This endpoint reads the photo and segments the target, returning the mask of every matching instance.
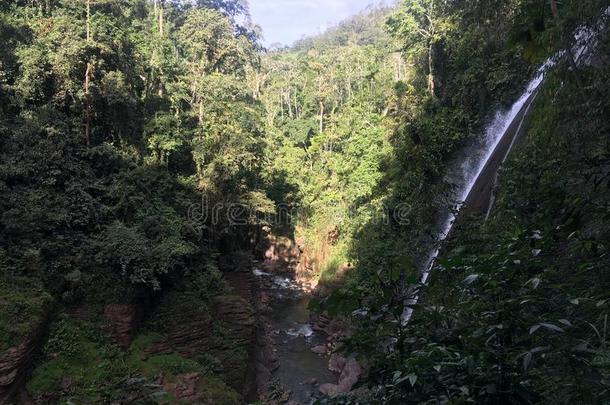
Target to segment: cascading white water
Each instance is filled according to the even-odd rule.
[[[508,111],[497,113],[494,119],[485,131],[485,140],[482,153],[464,160],[458,177],[456,199],[456,211],[448,213],[437,235],[437,242],[442,242],[447,238],[454,224],[456,217],[501,141],[509,132],[509,128],[519,119],[517,133],[519,132],[533,100],[533,96],[538,90],[544,79],[546,72],[556,64],[557,60],[564,56],[566,52],[561,51],[546,61],[538,70],[535,77],[528,85],[524,92]],[[599,22],[593,27],[580,27],[575,34],[575,45],[571,51],[576,63],[583,64],[591,64],[592,49],[597,45],[598,33],[603,31],[606,26],[606,18],[610,16],[610,7],[605,9]],[[420,287],[427,284],[435,261],[441,252],[438,243],[424,262],[419,286],[413,287],[407,295],[405,306],[401,319],[403,324],[407,324],[411,319],[413,312],[413,307],[419,301],[419,291]],[[515,141],[513,138],[503,159],[505,161]],[[519,113],[525,109],[525,114]]]
[[[463,172],[461,174],[462,179],[457,195],[457,211],[448,213],[438,235],[438,242],[446,239],[452,228],[457,214],[461,208],[462,204],[467,198],[486,165],[508,130],[532,96],[536,92],[543,81],[546,71],[555,64],[555,59],[551,58],[544,63],[519,99],[514,103],[508,111],[497,113],[494,119],[485,132],[485,142],[482,155],[478,158],[473,167],[466,164],[462,167]],[[420,281],[420,285],[425,285],[428,281],[435,260],[440,252],[440,247],[435,247],[424,263],[422,275]],[[419,297],[415,290],[415,296],[407,300],[402,318],[403,323],[407,323],[411,319],[413,311],[412,306],[418,302]]]

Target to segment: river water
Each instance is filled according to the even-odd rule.
[[[255,268],[254,273],[256,277],[265,278],[267,282],[261,284],[270,286],[267,290],[273,298],[271,319],[276,352],[280,367],[274,372],[274,378],[278,380],[284,389],[291,393],[290,399],[304,405],[312,404],[319,396],[318,383],[336,383],[337,376],[328,370],[328,357],[315,354],[310,350],[314,347],[326,343],[326,337],[313,329],[310,320],[310,312],[308,308],[311,297],[290,275],[280,275],[268,273]]]

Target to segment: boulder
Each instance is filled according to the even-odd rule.
[[[349,392],[357,382],[363,371],[356,359],[350,358],[346,363],[343,369],[339,378],[339,386],[342,392]]]
[[[343,370],[347,362],[347,361],[344,357],[339,354],[335,353],[333,353],[330,358],[329,361],[329,365],[328,367],[330,371],[340,374]]]
[[[324,384],[320,386],[319,391],[323,394],[330,397],[350,392],[362,373],[362,369],[358,362],[353,357],[346,362],[340,375],[338,384]]]
[[[322,355],[326,353],[327,349],[326,346],[322,345],[320,345],[312,348],[311,351],[316,354]]]
[[[319,391],[324,395],[329,397],[333,397],[339,394],[339,387],[337,384],[333,384],[327,383],[328,384],[324,384],[319,387]]]

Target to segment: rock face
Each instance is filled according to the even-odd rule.
[[[162,303],[159,312],[158,317],[164,325],[166,338],[162,341],[154,344],[145,349],[144,356],[177,353],[187,358],[196,359],[203,355],[210,356],[219,360],[222,365],[222,374],[226,376],[225,382],[229,386],[247,397],[254,388],[251,353],[255,340],[255,313],[249,302],[237,295],[215,297],[213,301],[213,307],[208,310],[193,307],[187,304],[177,306],[174,302]],[[184,380],[174,387],[185,398],[189,400],[190,387],[195,387],[199,379],[192,375],[184,375]]]
[[[265,303],[258,294],[258,286],[252,272],[253,263],[250,255],[234,258],[230,268],[224,270],[225,276],[232,288],[234,293],[240,300],[237,305],[225,303],[218,307],[217,314],[218,319],[224,319],[233,325],[231,329],[233,336],[241,336],[240,340],[242,349],[247,352],[247,357],[241,365],[245,373],[239,384],[239,390],[246,401],[255,401],[258,397],[259,386],[258,381],[259,372],[263,372],[260,358],[265,352],[265,324],[261,316]],[[227,383],[232,386],[232,382]],[[222,298],[218,302],[222,302]]]
[[[295,270],[299,262],[301,254],[301,251],[295,242],[288,238],[284,237],[278,237],[270,234],[267,238],[268,247],[265,252],[263,265],[268,271],[275,272],[290,272]]]
[[[9,349],[0,360],[0,404],[9,404],[19,389],[24,377],[24,372],[28,367],[32,360],[35,348],[35,344],[28,340],[20,345]]]
[[[135,336],[142,317],[142,312],[134,305],[111,304],[106,306],[104,310],[104,330],[112,339],[116,344],[124,349],[128,348],[132,342]]]
[[[219,373],[226,385],[242,395],[245,401],[256,400],[256,366],[254,358],[258,345],[257,335],[258,321],[254,303],[255,299],[252,291],[254,284],[250,264],[247,260],[242,263],[223,263],[223,272],[232,289],[232,294],[213,298],[210,306],[201,306],[184,299],[184,295],[180,293],[172,293],[165,295],[155,312],[155,318],[162,327],[163,340],[152,344],[143,350],[143,358],[163,354],[177,353],[184,357],[199,360],[202,356],[217,360],[220,365]],[[180,376],[181,379],[169,388],[190,403],[201,403],[196,398],[200,393],[196,388],[199,382],[204,377],[191,374]]]
[[[41,323],[35,331],[23,342],[17,346],[10,348],[0,356],[0,404],[11,404],[23,386],[33,360],[43,341],[44,334],[48,323],[49,316],[48,315],[43,318]]]

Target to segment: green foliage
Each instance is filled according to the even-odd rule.
[[[370,9],[320,36],[298,42],[293,48],[261,53],[257,27],[249,26],[247,3],[240,0],[203,0],[192,2],[14,0],[0,3],[0,267],[0,349],[20,343],[39,325],[52,298],[67,308],[85,303],[95,313],[90,321],[62,318],[51,327],[49,339],[27,389],[42,401],[54,398],[91,403],[119,402],[132,388],[151,399],[150,381],[161,373],[171,380],[188,371],[205,374],[199,388],[209,403],[239,403],[241,399],[220,380],[233,384],[242,378],[248,353],[230,325],[217,321],[206,353],[193,361],[174,353],[142,358],[142,350],[178,326],[170,320],[175,310],[209,319],[211,297],[228,293],[214,254],[221,242],[234,248],[283,203],[299,212],[289,214],[323,282],[344,278],[344,287],[313,306],[337,316],[354,314],[357,331],[344,347],[370,359],[371,403],[601,403],[608,393],[607,279],[608,203],[608,69],[602,56],[591,66],[570,70],[562,62],[548,79],[528,123],[529,137],[503,169],[495,214],[486,224],[475,218],[464,219],[437,268],[411,325],[400,324],[406,286],[418,283],[418,268],[432,246],[438,214],[452,190],[446,179],[448,163],[464,145],[477,140],[494,110],[513,101],[540,60],[573,44],[572,32],[583,23],[597,22],[604,0],[562,1],[555,17],[546,3],[535,0],[486,1],[404,0],[394,8]],[[121,353],[99,333],[98,317],[104,304],[152,297],[163,290],[163,302],[129,352]],[[238,215],[250,227],[236,227],[225,218],[214,223],[192,217],[194,207],[201,206],[203,192],[208,205],[239,202],[252,208]],[[607,55],[607,39],[600,44],[599,55]]]
[[[344,350],[364,356],[373,365],[365,381],[370,394],[364,402],[351,398],[336,399],[333,403],[555,403],[602,404],[608,394],[607,277],[607,175],[608,130],[607,73],[605,63],[570,71],[563,60],[548,77],[527,125],[529,134],[501,171],[494,215],[486,223],[477,218],[461,217],[415,308],[415,318],[406,326],[400,322],[404,309],[405,285],[418,285],[419,267],[433,247],[435,219],[451,186],[444,181],[449,161],[464,144],[479,137],[491,111],[515,98],[533,69],[523,59],[536,60],[529,52],[536,46],[544,57],[572,42],[565,34],[572,32],[578,21],[597,21],[602,4],[593,2],[583,8],[576,2],[561,2],[560,19],[550,21],[549,12],[526,2],[426,2],[404,1],[389,21],[390,29],[417,68],[393,86],[393,94],[386,99],[394,133],[391,138],[391,159],[384,167],[383,176],[374,192],[384,205],[354,231],[347,255],[357,270],[344,286],[314,306],[331,314],[351,315],[358,329],[345,343]],[[438,29],[431,37],[416,31],[434,23]],[[536,34],[520,37],[514,33],[526,26]],[[608,47],[605,39],[596,52],[605,56]],[[394,215],[389,218],[378,215],[383,207]],[[433,70],[434,94],[427,79]],[[545,28],[535,22],[540,17],[546,20]],[[425,15],[434,3],[434,15]]]
[[[345,262],[346,246],[357,223],[362,223],[371,210],[370,205],[375,198],[375,189],[383,177],[383,163],[389,153],[388,131],[383,120],[384,108],[393,72],[389,38],[382,30],[383,20],[388,13],[388,9],[374,9],[354,17],[322,36],[301,42],[292,49],[269,54],[263,61],[263,73],[255,78],[260,84],[260,97],[267,110],[267,130],[271,134],[268,149],[272,165],[266,169],[269,178],[286,178],[289,185],[284,195],[279,197],[288,205],[298,205],[298,236],[306,239],[305,245],[320,252],[321,258],[314,270],[327,279]]]
[[[62,313],[85,307],[92,313],[89,322],[63,318],[52,324],[48,343],[27,388],[42,401],[73,400],[82,403],[107,403],[134,395],[152,396],[149,381],[131,381],[130,374],[179,373],[204,370],[202,364],[173,355],[155,357],[145,364],[135,362],[99,336],[101,312],[107,304],[151,300],[162,290],[184,293],[184,301],[205,309],[211,298],[228,289],[215,262],[220,238],[246,239],[248,229],[230,228],[224,219],[219,225],[208,219],[193,218],[193,207],[200,206],[204,191],[211,205],[219,201],[253,203],[255,214],[246,213],[250,225],[259,223],[258,214],[276,210],[264,189],[261,171],[264,161],[263,106],[251,96],[247,76],[260,64],[257,28],[239,24],[249,11],[242,1],[201,1],[194,3],[137,0],[55,1],[17,1],[0,2],[0,213],[0,341],[1,351],[24,341],[39,327],[53,297]],[[237,403],[239,396],[210,374],[207,381],[211,403]],[[247,354],[226,350],[229,364],[244,362]]]
[[[239,394],[230,388],[220,379],[210,376],[205,376],[199,383],[198,387],[206,401],[211,404],[228,405],[237,405],[241,404],[243,400]]]
[[[23,343],[35,335],[42,326],[49,313],[49,308],[52,304],[52,297],[35,281],[23,277],[14,278],[4,272],[8,270],[2,266],[2,274],[0,274],[0,353],[4,353],[8,349]],[[34,258],[36,253],[32,251]]]
[[[235,36],[235,28],[232,22],[217,11],[203,8],[191,9],[187,14],[186,18],[178,33],[179,40],[183,44],[187,59],[192,71],[202,78],[206,75],[214,72],[235,74],[244,76],[246,66],[255,56],[248,37],[241,35]]]
[[[107,342],[101,335],[96,325],[65,318],[53,324],[44,351],[45,361],[34,369],[31,380],[27,384],[28,392],[35,397],[41,397],[59,391],[64,385],[66,398],[70,398],[91,403],[99,403],[117,398],[119,382],[127,375],[128,371],[121,352],[119,348]]]
[[[161,289],[163,279],[176,278],[204,254],[199,242],[206,224],[189,224],[189,208],[201,201],[197,188],[206,189],[212,198],[239,201],[257,191],[259,205],[269,205],[259,180],[263,154],[261,109],[247,91],[245,75],[258,61],[256,38],[235,22],[235,18],[248,10],[241,2],[206,2],[196,7],[136,1],[126,3],[109,0],[93,2],[87,14],[85,2],[13,2],[2,9],[0,31],[7,44],[0,56],[0,65],[3,105],[0,120],[3,133],[0,172],[2,183],[0,238],[6,248],[6,263],[12,273],[43,279],[55,293],[74,304],[90,293],[102,300],[129,300],[137,291]],[[64,276],[80,271],[78,279],[66,280]],[[36,261],[27,256],[27,252],[39,252]]]

